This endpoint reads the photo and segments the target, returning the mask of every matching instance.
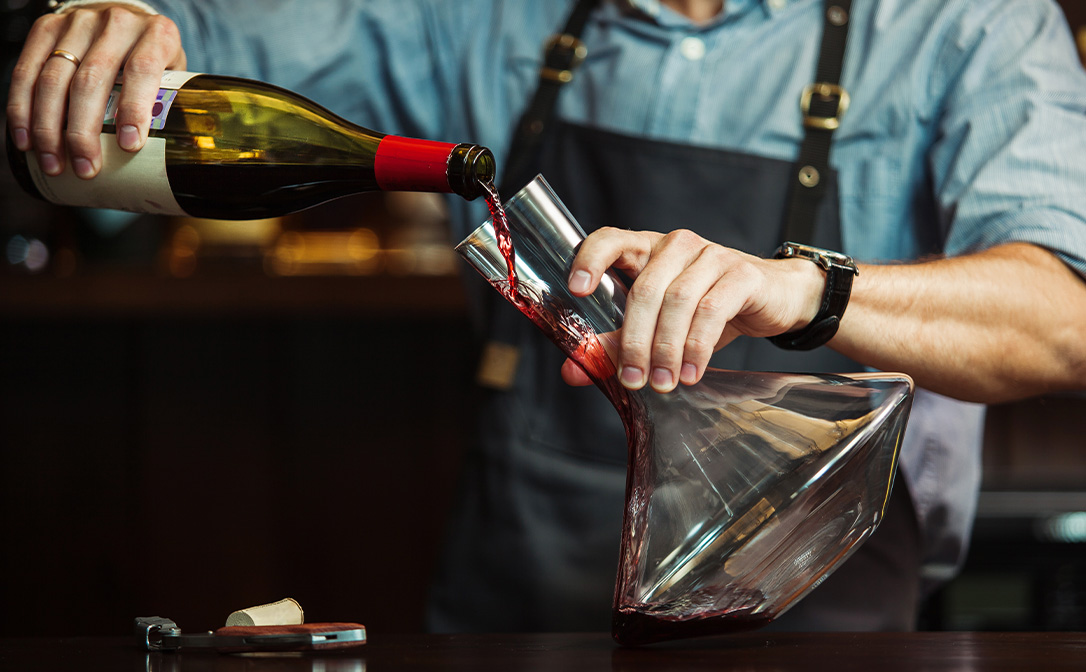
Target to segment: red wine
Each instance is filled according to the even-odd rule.
[[[617,643],[626,646],[636,646],[680,638],[689,638],[710,635],[730,634],[758,629],[769,624],[773,620],[765,616],[752,614],[749,610],[735,609],[701,613],[695,621],[688,618],[655,615],[647,611],[630,607],[622,607],[614,611],[612,619],[612,632]]]
[[[506,262],[507,268],[507,274],[508,292],[503,292],[507,299],[519,307],[521,300],[519,296],[517,278],[515,267],[515,252],[507,218],[497,190],[492,182],[484,185],[484,197],[490,213],[499,249]]]
[[[605,382],[614,376],[616,369],[593,329],[583,322],[575,313],[553,296],[537,296],[518,282],[516,270],[516,255],[506,215],[497,190],[491,182],[483,185],[485,199],[489,209],[499,250],[506,261],[507,275],[504,282],[491,282],[492,286],[559,345],[562,350],[581,365],[597,383]]]
[[[357,166],[343,165],[311,166],[271,165],[247,166],[186,163],[167,166],[167,174],[177,203],[186,214],[196,217],[241,219],[254,219],[270,217],[311,207],[336,198],[346,192],[380,190],[371,172]],[[211,199],[207,197],[209,185],[229,185]]]

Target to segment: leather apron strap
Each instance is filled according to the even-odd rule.
[[[544,64],[540,71],[540,81],[532,99],[515,128],[499,187],[499,193],[503,199],[510,197],[531,180],[538,171],[539,157],[545,134],[550,129],[555,113],[558,95],[564,85],[572,81],[574,71],[584,59],[587,53],[586,47],[580,39],[590,14],[600,0],[579,0],[570,15],[562,32],[553,36],[545,47]]]
[[[851,0],[825,0],[823,34],[815,82],[805,88],[801,98],[805,135],[793,173],[788,213],[780,241],[810,243],[819,206],[826,194],[824,176],[828,174],[832,137],[848,107],[849,97],[847,92],[840,84],[850,20]]]
[[[549,39],[546,45],[539,83],[531,101],[515,127],[499,185],[499,194],[504,201],[532,180],[540,170],[544,139],[551,135],[558,96],[564,85],[572,81],[575,70],[584,60],[588,50],[580,39],[590,15],[601,0],[578,0],[562,31]],[[519,335],[531,325],[497,293],[486,290],[486,306],[489,328],[487,340],[483,345],[475,378],[482,387],[500,390],[511,389],[520,363]]]

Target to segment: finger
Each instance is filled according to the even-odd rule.
[[[142,28],[141,16],[121,9],[103,14],[99,39],[90,47],[80,70],[72,84],[68,125],[66,137],[73,165],[81,178],[96,175],[101,166],[101,131],[110,97],[114,90],[118,76]],[[138,134],[125,133],[118,124],[118,140],[122,147],[138,148],[140,144]],[[89,167],[86,172],[79,170],[82,165]]]
[[[33,138],[31,133],[33,104],[37,82],[43,65],[55,48],[63,20],[56,16],[48,15],[37,20],[29,32],[22,51],[12,71],[6,110],[8,124],[17,148],[23,151],[29,151],[33,146]]]
[[[711,255],[703,253],[698,255],[670,284],[664,294],[653,340],[649,383],[657,392],[670,392],[680,381],[690,385],[697,380],[708,363],[719,335],[730,315],[722,314],[708,297],[721,276],[721,269]],[[695,316],[701,317],[695,325]]]
[[[91,177],[101,170],[101,130],[107,107],[119,73],[124,69],[124,83],[117,100],[113,122],[116,126],[117,142],[124,150],[137,151],[145,143],[152,115],[151,111],[163,72],[175,60],[169,48],[146,48],[148,35],[157,36],[157,32],[147,27],[157,21],[154,17],[120,8],[114,8],[102,14],[103,24],[99,38],[90,48],[72,86],[68,126],[66,137],[73,166],[81,177]],[[134,123],[130,120],[136,116],[140,118]]]
[[[32,51],[24,53],[25,58],[39,58],[31,90],[27,123],[29,143],[37,150],[38,160],[45,173],[56,176],[64,170],[65,156],[62,138],[69,85],[87,44],[77,37],[69,38],[67,24],[54,21],[43,25],[43,36]],[[28,73],[33,73],[34,67],[28,63]],[[53,37],[53,44],[48,44],[47,35]],[[21,125],[21,119],[15,123]]]
[[[145,28],[129,54],[124,67],[124,82],[118,102],[116,122],[120,147],[128,151],[136,151],[144,145],[147,139],[153,114],[152,109],[161,84],[164,71],[168,69],[183,70],[186,66],[186,59],[176,25],[167,18],[160,16],[145,17]]]
[[[581,244],[571,267],[568,287],[575,296],[585,296],[592,293],[596,288],[606,270],[613,266],[629,271],[634,277],[648,259],[651,252],[653,243],[661,235],[645,232],[634,232],[608,227],[604,227],[589,235]]]
[[[728,248],[713,246],[697,261],[718,273],[718,279],[701,296],[691,317],[684,347],[682,382],[688,385],[700,379],[713,353],[744,333],[739,318],[753,311],[764,312],[758,319],[766,319],[768,312],[764,299],[766,280],[756,257]]]
[[[54,175],[62,172],[66,157],[70,157],[65,140],[67,133],[67,111],[72,104],[71,97],[72,84],[85,66],[82,62],[96,34],[98,23],[96,13],[84,10],[76,10],[65,16],[66,21],[56,43],[55,48],[42,66],[34,101],[34,140],[43,169],[48,174]],[[72,164],[74,170],[82,177],[90,176],[91,165],[81,158]],[[59,57],[57,54],[72,54],[79,62]]]
[[[615,362],[619,345],[619,333],[612,331],[586,337],[562,366],[562,375],[567,383],[578,386],[613,377],[616,371]]]
[[[561,374],[564,381],[569,385],[579,387],[589,385],[593,383],[593,381],[579,364],[571,359],[566,359],[563,364],[561,370]]]
[[[680,371],[680,382],[688,385],[693,384],[700,380],[704,373],[714,352],[726,345],[742,334],[733,319],[743,309],[746,293],[741,285],[724,275],[699,301],[690,322],[683,348],[682,363]]]
[[[675,280],[681,276],[707,243],[691,231],[674,231],[663,237],[654,247],[651,258],[642,268],[628,294],[621,338],[619,377],[623,385],[631,389],[640,389],[653,377],[653,386],[658,389],[672,389],[678,378],[671,371],[672,362],[676,362],[682,351],[672,352],[668,350],[677,345],[670,340],[681,330],[685,334],[685,326],[668,325],[668,338],[660,343],[660,360],[668,363],[668,367],[656,372],[651,368],[657,331],[661,324],[661,312],[666,295]]]
[[[77,10],[72,13],[73,23],[81,21],[83,30],[90,31],[92,22],[95,39],[88,45],[81,66],[74,76],[69,90],[68,119],[65,135],[66,146],[74,172],[81,178],[87,179],[97,174],[101,167],[101,132],[107,104],[130,44],[117,35],[116,24],[117,13],[95,13]]]
[[[702,298],[692,319],[685,348],[683,382],[689,384],[701,378],[713,352],[726,346],[740,336],[762,337],[780,333],[781,305],[766,299],[770,282],[764,271],[764,264],[750,262],[756,258],[730,250],[724,251],[737,258],[726,263],[714,259],[713,264],[725,269],[719,280]],[[692,366],[687,377],[687,364]]]

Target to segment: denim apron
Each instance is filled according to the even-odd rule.
[[[485,390],[477,447],[469,452],[429,606],[428,627],[436,631],[548,631],[609,630],[624,505],[627,443],[618,414],[597,387],[570,388],[559,377],[565,355],[505,301],[496,301],[491,313],[492,338],[517,352],[516,372],[506,388]],[[795,172],[794,163],[724,150],[646,139],[556,120],[550,123],[540,157],[529,165],[542,173],[587,233],[604,225],[664,232],[687,228],[716,243],[767,257],[780,245]],[[805,352],[783,351],[764,339],[741,337],[713,355],[710,366],[728,369],[780,371],[845,372],[862,370],[858,364],[825,347]],[[829,169],[821,175],[822,194],[807,243],[829,249],[841,249],[836,175]],[[535,177],[531,169],[512,178],[512,192]],[[888,512],[914,527],[907,504]],[[817,624],[798,623],[797,627],[817,630]]]

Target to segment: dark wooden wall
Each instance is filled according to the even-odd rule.
[[[131,617],[162,614],[189,628],[217,628],[233,610],[289,596],[299,599],[311,619],[360,621],[386,632],[421,629],[421,609],[464,443],[471,426],[467,326],[461,318],[419,316],[411,318],[201,318],[33,319],[0,322],[0,371],[4,371],[0,415],[0,525],[3,547],[0,564],[0,635],[56,633],[56,629],[91,634],[126,633]]]

